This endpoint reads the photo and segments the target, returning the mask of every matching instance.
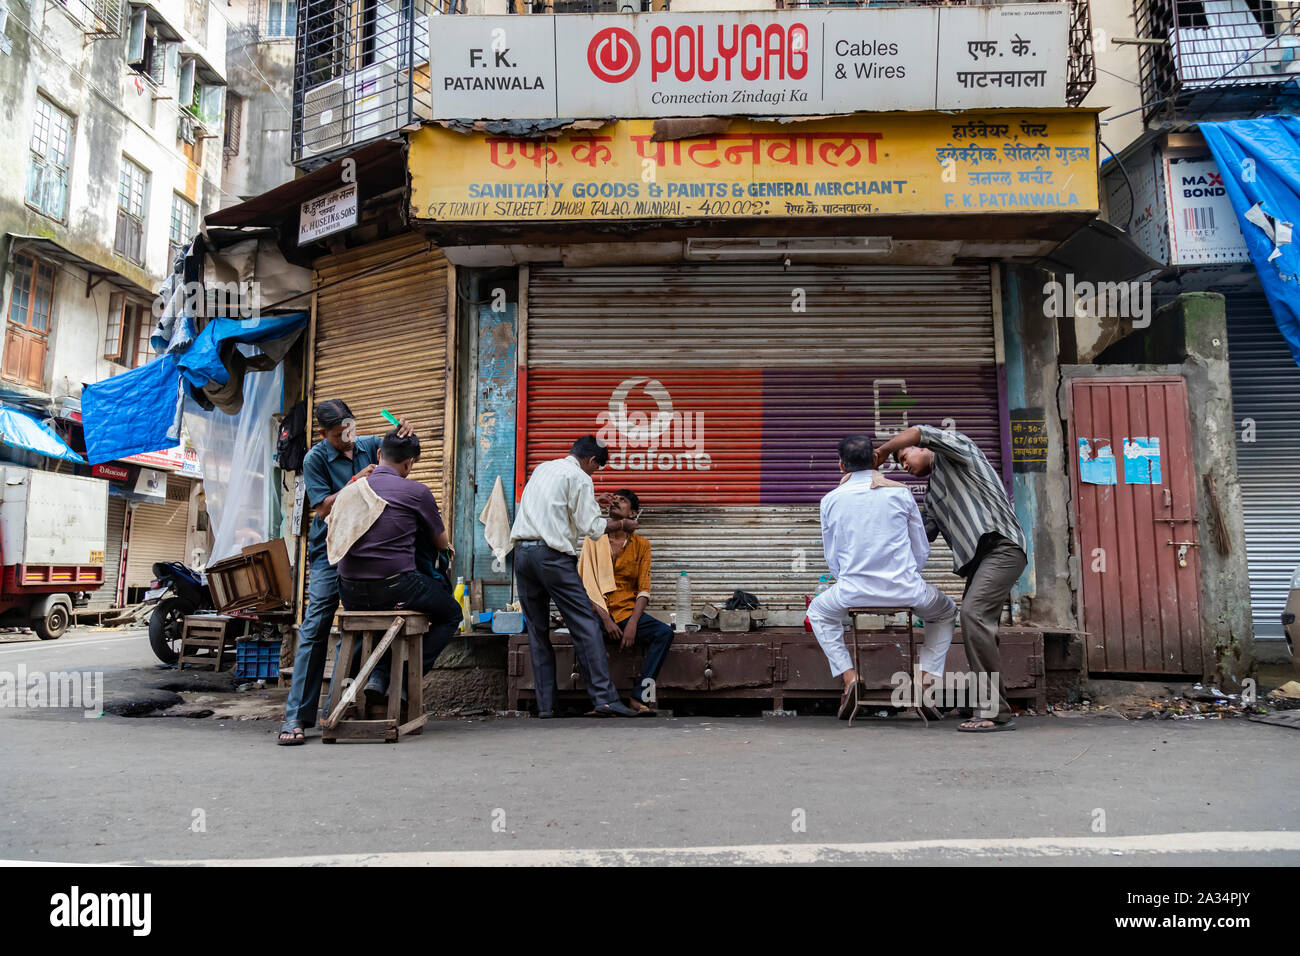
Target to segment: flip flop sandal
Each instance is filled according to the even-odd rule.
[[[302,728],[293,728],[282,730],[277,740],[277,744],[283,746],[293,746],[306,744],[305,735]]]
[[[846,690],[842,696],[837,712],[837,718],[841,720],[848,720],[853,713],[856,707],[858,699],[858,691],[861,683],[860,680],[854,680]]]
[[[976,733],[988,733],[1012,730],[1016,729],[1015,720],[1000,723],[994,722],[991,726],[985,727],[966,727],[959,724],[958,729],[961,732]]]

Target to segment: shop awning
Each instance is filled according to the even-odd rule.
[[[74,451],[54,430],[29,414],[7,406],[0,406],[0,440],[3,444],[41,455],[53,459],[84,463],[85,459]]]
[[[45,259],[56,261],[88,273],[87,293],[102,281],[145,301],[152,301],[154,293],[137,282],[105,265],[85,258],[67,249],[52,239],[38,236],[11,234],[13,251],[28,252]]]
[[[1073,273],[1078,281],[1131,281],[1146,279],[1167,270],[1167,266],[1143,252],[1123,230],[1102,219],[1093,219],[1036,264],[1051,271]]]
[[[1200,123],[1200,127],[1223,177],[1222,184],[1230,199],[1250,255],[1278,327],[1295,361],[1300,365],[1300,292],[1295,279],[1300,270],[1300,251],[1292,237],[1293,224],[1300,221],[1300,119],[1292,116],[1272,116],[1217,123]]]

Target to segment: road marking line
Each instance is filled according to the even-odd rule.
[[[1216,853],[1259,853],[1300,850],[1300,831],[1210,831],[1103,837],[1055,837],[948,839],[847,844],[794,844],[567,850],[483,850],[344,854],[246,859],[150,860],[149,865],[254,866],[546,866],[621,865],[796,865],[900,861],[937,852],[947,853],[950,863],[996,855],[1029,860],[1086,855]]]
[[[119,643],[133,640],[137,640],[144,644],[148,638],[142,639],[141,635],[129,635],[129,636],[70,642],[65,644],[61,640],[24,642],[14,645],[0,645],[0,656],[15,654],[25,651],[36,650],[44,651],[51,650],[63,650]]]

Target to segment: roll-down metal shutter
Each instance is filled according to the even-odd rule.
[[[1226,299],[1231,381],[1250,585],[1251,607],[1256,637],[1282,638],[1280,616],[1286,604],[1291,574],[1300,564],[1300,372],[1274,320],[1266,299],[1261,295],[1229,294]]]
[[[128,554],[126,580],[126,587],[147,587],[154,578],[152,567],[155,562],[170,561],[189,563],[187,552],[187,534],[191,480],[170,473],[167,477],[167,503],[138,502],[132,512],[127,549]]]
[[[117,606],[116,596],[122,550],[123,533],[126,515],[126,499],[111,495],[108,500],[104,573],[104,582],[101,588],[91,593],[87,608],[91,610],[100,610]]]
[[[421,237],[407,235],[371,244],[317,261],[318,283],[326,287],[317,293],[312,400],[342,398],[356,415],[358,434],[383,434],[391,428],[380,413],[384,409],[413,423],[421,442],[421,457],[410,477],[430,485],[442,508],[445,502],[444,435],[447,340],[447,265],[445,257]]]
[[[1000,436],[990,272],[987,267],[780,266],[744,264],[571,268],[532,266],[529,272],[525,382],[527,468],[564,453],[579,434],[595,432],[611,447],[611,465],[595,477],[598,492],[629,486],[643,500],[642,531],[654,548],[652,608],[667,609],[675,602],[675,580],[683,568],[691,573],[694,603],[724,600],[737,588],[753,592],[788,620],[803,620],[804,598],[825,571],[817,503],[839,478],[836,444],[848,432],[891,434],[912,423],[948,424],[971,436],[1000,468]],[[963,583],[951,574],[951,556],[941,537],[933,548],[925,576],[958,597]]]

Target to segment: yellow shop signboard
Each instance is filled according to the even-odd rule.
[[[430,125],[412,134],[409,158],[414,212],[420,219],[447,222],[869,216],[873,215],[1084,212],[1098,210],[1096,114],[1078,109],[947,114],[927,113],[859,115],[796,123],[734,121],[723,133],[656,143],[651,120],[619,121],[591,131],[569,132],[552,139],[520,139],[481,133],[465,134]]]

